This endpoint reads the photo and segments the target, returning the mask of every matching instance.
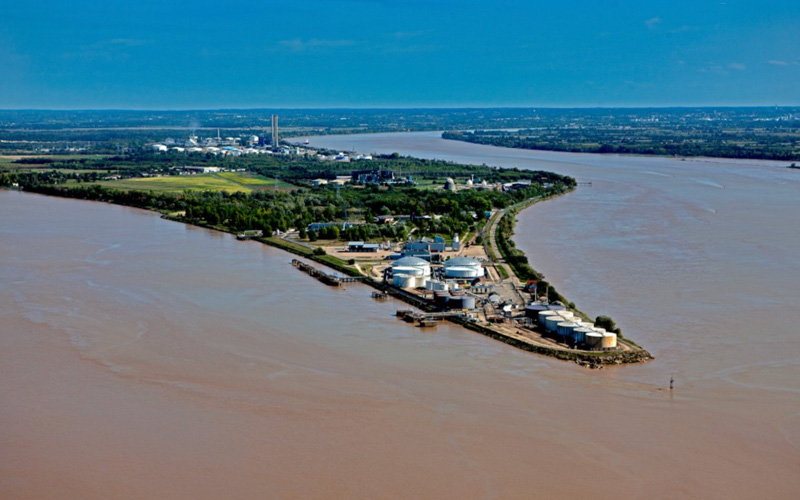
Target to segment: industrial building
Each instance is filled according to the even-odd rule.
[[[381,246],[378,244],[374,244],[366,243],[362,241],[352,241],[348,243],[348,252],[377,252]]]
[[[472,280],[484,276],[485,271],[481,263],[474,259],[466,257],[456,257],[449,260],[444,263],[444,276],[447,278]]]
[[[405,248],[406,252],[415,252],[438,253],[444,252],[446,249],[446,241],[440,236],[435,236],[433,239],[425,237],[415,241],[410,241],[406,243]]]
[[[431,276],[431,267],[429,263],[422,259],[414,257],[404,257],[391,263],[393,285],[403,288],[410,288],[425,287],[427,282]]]
[[[353,171],[351,174],[351,182],[358,184],[378,184],[391,183],[394,179],[394,175],[393,171],[376,169],[369,170],[365,170]]]

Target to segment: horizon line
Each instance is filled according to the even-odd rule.
[[[777,104],[771,105],[759,104],[737,105],[727,104],[723,105],[704,104],[700,105],[631,105],[609,106],[465,106],[414,106],[402,107],[380,106],[302,107],[205,107],[193,108],[125,108],[121,107],[93,108],[0,108],[0,113],[5,112],[179,112],[202,111],[335,111],[348,111],[391,110],[395,111],[414,110],[436,110],[440,111],[455,110],[518,110],[522,109],[561,110],[582,110],[625,109],[633,110],[640,109],[728,109],[799,108],[800,104]]]

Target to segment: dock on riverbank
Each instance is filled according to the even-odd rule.
[[[344,283],[363,282],[367,277],[345,276],[339,276],[326,273],[316,268],[297,259],[293,259],[292,264],[294,267],[308,274],[323,283],[330,286],[340,286]]]
[[[385,282],[380,282],[365,276],[360,278],[348,277],[340,278],[322,271],[297,259],[292,259],[292,265],[329,286],[340,286],[342,282],[361,282],[379,290],[372,293],[373,298],[392,296],[422,310],[420,311],[406,309],[395,312],[398,318],[423,328],[434,328],[443,321],[447,321],[520,349],[538,354],[569,361],[592,368],[601,368],[605,365],[623,364],[643,362],[653,358],[648,352],[621,339],[622,348],[612,351],[585,351],[571,348],[544,336],[543,332],[520,325],[497,323],[480,324],[474,316],[464,311],[441,311],[435,303],[411,291],[397,287]]]

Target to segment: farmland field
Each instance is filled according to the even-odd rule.
[[[61,161],[89,159],[102,159],[107,155],[71,154],[69,155],[0,155],[0,167],[7,169],[24,170],[46,168],[51,168],[50,163],[14,163],[18,160],[23,159],[39,159],[52,160],[56,162]]]
[[[294,189],[298,187],[279,180],[272,179],[250,172],[223,172],[216,175],[219,177],[244,186],[254,190],[260,190],[272,188],[283,189]]]
[[[207,191],[249,192],[256,190],[261,190],[274,187],[280,189],[292,189],[297,187],[280,181],[272,180],[245,172],[225,172],[218,174],[205,174],[127,179],[97,182],[105,187],[124,190],[138,190],[160,192],[182,192],[186,190]]]

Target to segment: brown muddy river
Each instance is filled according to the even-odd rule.
[[[562,198],[535,206],[522,214],[516,241],[559,290],[590,314],[610,314],[629,336],[649,349],[658,359],[645,365],[595,371],[526,353],[450,325],[426,332],[392,318],[401,303],[371,301],[370,289],[356,284],[336,291],[291,268],[290,254],[225,235],[162,220],[157,215],[123,207],[0,191],[0,498],[670,498],[796,498],[800,488],[800,311],[793,304],[800,295],[800,237],[793,224],[800,204],[800,177],[772,165],[548,154],[444,142],[429,134],[312,138],[312,144],[364,152],[389,151],[490,164],[549,169],[593,182]],[[667,392],[669,377],[676,376],[676,390]]]

